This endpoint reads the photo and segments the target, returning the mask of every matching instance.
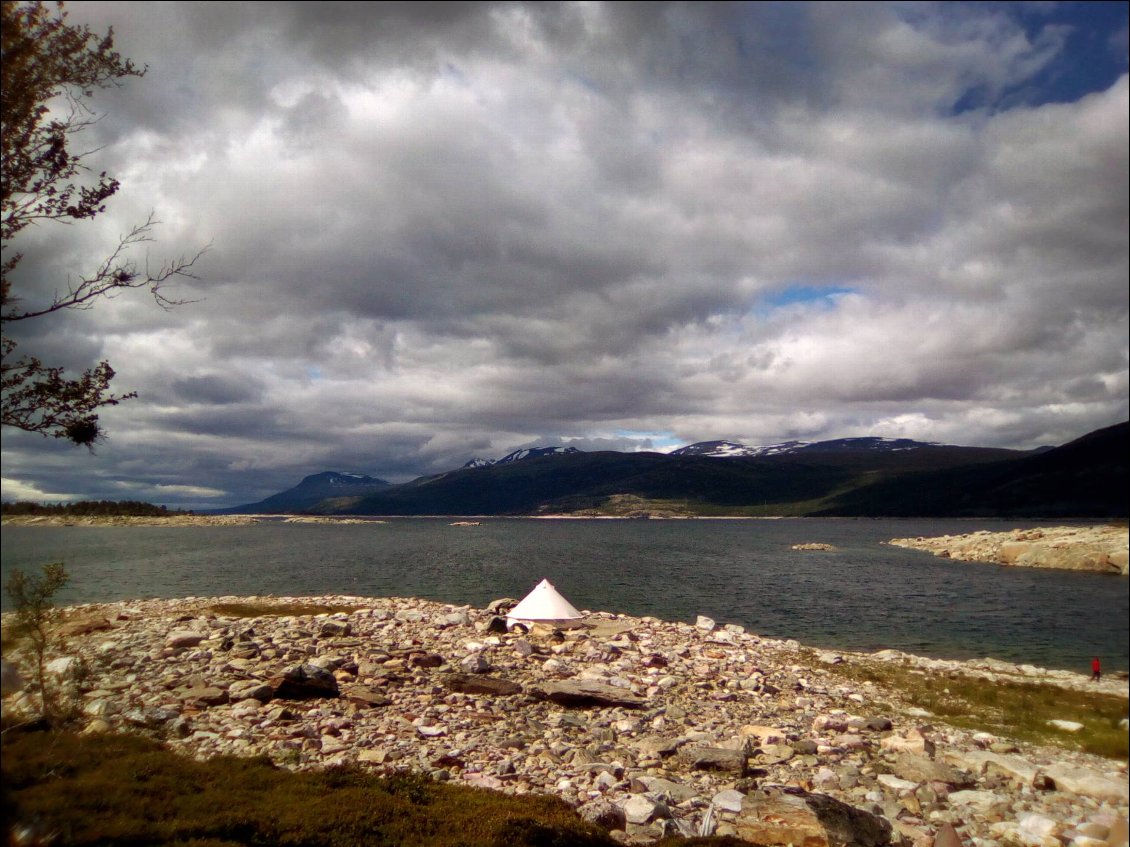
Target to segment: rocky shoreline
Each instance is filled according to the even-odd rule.
[[[992,681],[1013,678],[1128,696],[1125,679],[1092,683],[1081,675],[997,662],[944,662],[888,651],[870,656],[813,650],[700,618],[695,625],[589,612],[581,625],[563,630],[537,624],[528,632],[506,632],[499,616],[507,600],[481,610],[414,599],[327,596],[311,598],[192,598],[85,605],[67,609],[59,633],[63,648],[49,670],[77,699],[87,732],[123,730],[155,735],[189,756],[264,755],[292,770],[352,763],[374,771],[421,770],[436,778],[515,794],[554,793],[628,843],[643,843],[668,834],[727,834],[765,843],[928,845],[949,824],[965,843],[985,847],[1098,847],[1125,843],[1130,804],[1126,764],[1057,748],[1029,747],[980,732],[950,728],[923,711],[898,707],[898,694],[831,672],[837,663],[895,662],[921,673],[958,672]],[[18,690],[3,699],[7,716],[35,711],[31,696]],[[315,614],[276,614],[305,607],[337,610]]]
[[[261,522],[261,516],[245,515],[178,515],[156,516],[74,516],[52,515],[20,515],[18,516],[5,516],[0,522],[1,526],[63,527],[105,527],[142,526],[173,527],[227,526],[245,526]]]
[[[160,516],[87,516],[35,515],[5,516],[1,522],[4,526],[74,527],[124,527],[128,526],[179,527],[198,527],[245,526],[268,523],[311,524],[380,524],[386,522],[378,519],[298,515],[206,515],[184,514]]]
[[[1128,540],[1130,536],[1127,526],[1111,526],[1078,527],[1064,526],[995,532],[982,531],[956,536],[897,538],[887,542],[892,545],[931,552],[936,556],[963,561],[992,563],[1011,566],[1090,571],[1127,575],[1130,571],[1128,564]]]

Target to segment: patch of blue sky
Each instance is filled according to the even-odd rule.
[[[754,311],[760,315],[785,307],[797,305],[814,305],[825,308],[834,308],[836,299],[844,295],[857,293],[857,289],[845,286],[820,286],[797,284],[764,295]]]
[[[1063,47],[1056,56],[1031,77],[1016,85],[999,92],[989,92],[982,88],[969,89],[953,106],[953,114],[985,108],[996,112],[1016,106],[1037,106],[1047,103],[1074,102],[1089,94],[1106,90],[1128,71],[1127,45],[1130,4],[1105,0],[1082,0],[1078,2],[992,4],[994,8],[1005,10],[1023,27],[1030,41],[1036,42],[1047,28],[1056,28],[1065,32]]]
[[[643,449],[663,452],[683,446],[683,442],[674,436],[673,432],[663,431],[617,430],[614,435],[618,438],[623,438],[638,442],[642,445],[651,444]]]

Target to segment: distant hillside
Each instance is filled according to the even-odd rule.
[[[613,494],[630,494],[651,500],[691,500],[696,503],[734,508],[749,505],[816,498],[838,484],[843,474],[834,469],[807,473],[791,467],[757,466],[692,457],[674,457],[653,453],[579,452],[574,454],[539,457],[516,463],[458,470],[441,476],[414,481],[365,498],[348,508],[349,513],[398,515],[421,514],[477,515],[494,514],[531,514],[593,508]]]
[[[529,515],[562,513],[637,516],[775,516],[906,516],[1127,517],[1127,440],[1130,422],[1098,431],[1062,447],[1027,451],[955,446],[885,438],[853,438],[811,443],[792,442],[755,448],[730,442],[704,442],[670,453],[581,452],[569,446],[518,450],[498,460],[473,460],[460,469],[395,485],[371,477],[327,472],[307,477],[295,488],[225,513],[311,512],[321,514],[412,515]]]
[[[334,498],[352,498],[364,496],[389,487],[390,483],[384,480],[364,475],[334,472],[324,472],[305,477],[299,484],[290,489],[270,496],[258,502],[216,511],[217,514],[281,514],[307,511],[324,501]]]
[[[1007,461],[898,476],[841,494],[828,507],[813,513],[819,515],[985,517],[1127,517],[1130,512],[1127,465],[1130,443],[1130,423],[1123,423],[1088,434],[1063,446]]]
[[[392,515],[512,515],[595,511],[620,513],[610,506],[628,496],[634,514],[640,512],[640,501],[652,504],[652,512],[709,515],[805,515],[827,508],[843,493],[903,474],[991,462],[1027,455],[1016,451],[919,444],[913,449],[875,450],[876,439],[852,439],[848,442],[827,442],[760,456],[665,455],[656,453],[556,452],[506,463],[470,467],[400,485],[348,503],[323,504],[319,511]]]

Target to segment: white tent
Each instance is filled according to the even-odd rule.
[[[518,623],[541,621],[560,621],[580,619],[582,615],[570,602],[563,597],[547,579],[543,579],[532,591],[507,613],[507,626],[511,627]]]

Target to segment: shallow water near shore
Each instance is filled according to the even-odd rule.
[[[955,562],[881,543],[896,536],[929,536],[1042,525],[1038,522],[995,521],[822,519],[661,521],[486,519],[477,527],[453,527],[444,519],[396,519],[373,525],[268,524],[242,527],[6,527],[0,537],[0,562],[5,576],[12,566],[34,571],[45,561],[64,561],[73,580],[58,600],[65,604],[151,597],[350,594],[369,596],[413,596],[476,607],[502,596],[520,597],[546,576],[578,607],[691,622],[700,614],[773,638],[794,638],[809,645],[858,651],[892,648],[923,655],[952,658],[985,657],[1089,673],[1091,656],[1100,655],[1108,672],[1130,668],[1130,601],[1125,577]],[[790,545],[809,542],[833,544],[835,551],[793,551]]]

